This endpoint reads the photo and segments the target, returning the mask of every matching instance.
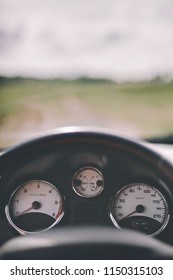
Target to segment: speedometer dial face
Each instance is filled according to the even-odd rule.
[[[25,183],[19,187],[12,195],[8,204],[6,207],[6,216],[9,222],[18,232],[22,234],[33,233],[43,231],[48,229],[52,227],[61,220],[64,213],[63,208],[63,200],[57,188],[48,182],[40,180],[34,180]]]
[[[165,227],[168,222],[169,218],[168,207],[167,203],[163,195],[155,188],[149,185],[141,183],[135,183],[126,186],[120,190],[117,194],[112,197],[110,204],[110,217],[114,225],[118,228],[127,228],[140,231],[149,235],[156,235],[162,231]]]

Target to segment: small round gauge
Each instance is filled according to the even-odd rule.
[[[7,219],[12,226],[14,228],[21,234],[35,233],[39,232],[44,231],[52,227],[60,221],[64,214],[63,207],[63,200],[57,188],[48,182],[40,180],[31,180],[33,181],[26,182],[17,188],[12,195],[10,199],[8,204],[5,209]]]
[[[72,185],[74,190],[79,196],[87,198],[95,197],[101,193],[104,187],[104,179],[102,174],[98,169],[91,167],[85,167],[78,170],[73,177],[72,181]]]
[[[125,186],[121,189],[117,194],[112,197],[110,204],[109,211],[110,217],[114,225],[118,228],[127,228],[139,231],[153,236],[158,234],[164,229],[167,224],[169,219],[168,206],[166,200],[162,194],[154,187],[147,184],[141,183],[136,183]]]

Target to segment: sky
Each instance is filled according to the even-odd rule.
[[[173,0],[86,0],[0,0],[0,76],[18,76],[44,78],[55,78],[59,77],[68,78],[74,78],[84,76],[99,78],[106,78],[116,80],[134,80],[151,79],[159,75],[172,79],[173,75]]]

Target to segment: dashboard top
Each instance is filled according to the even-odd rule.
[[[173,168],[171,163],[160,153],[156,151],[144,142],[111,133],[105,130],[72,127],[60,129],[10,149],[2,154],[0,158],[0,166],[1,178],[0,183],[1,199],[0,218],[1,234],[0,241],[2,245],[7,241],[21,235],[38,235],[42,232],[49,232],[52,228],[58,230],[66,227],[71,228],[87,226],[94,227],[106,227],[112,230],[132,230],[155,238],[173,246],[172,236],[173,232]]]

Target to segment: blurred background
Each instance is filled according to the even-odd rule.
[[[39,132],[63,126],[76,125],[101,126],[136,137],[150,137],[169,134],[173,133],[173,0],[90,0],[86,1],[78,0],[0,0],[0,148],[6,147],[30,138]]]

